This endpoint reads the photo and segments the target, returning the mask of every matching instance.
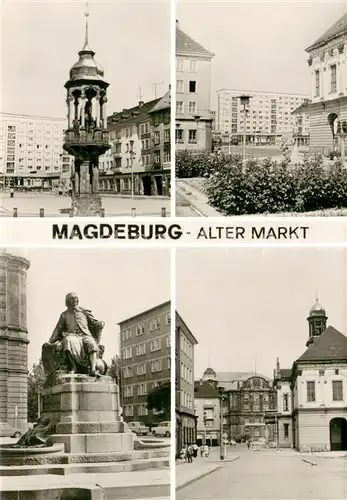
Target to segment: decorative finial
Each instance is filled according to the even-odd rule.
[[[89,5],[87,1],[86,3],[86,7],[85,12],[86,22],[85,39],[85,45],[88,45],[88,25],[89,9]]]

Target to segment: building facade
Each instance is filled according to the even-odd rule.
[[[347,133],[347,13],[306,49],[310,71],[310,79],[311,97],[308,109],[310,118],[310,147],[313,152],[325,154],[344,147],[344,138],[339,133],[343,127]]]
[[[151,390],[163,383],[171,380],[171,360],[170,356],[171,348],[171,336],[170,332],[171,324],[170,300],[125,320],[119,323],[120,331],[121,375],[121,398],[124,418],[126,422],[135,421],[140,421],[150,425],[160,420],[160,415],[147,409],[147,397]]]
[[[228,146],[230,142],[236,143],[242,141],[243,136],[246,132],[246,141],[255,145],[270,144],[275,145],[277,140],[285,135],[295,137],[298,145],[309,145],[309,114],[302,113],[300,117],[292,114],[300,105],[308,100],[309,95],[303,95],[267,92],[222,89],[217,92],[216,132],[219,132],[224,148]],[[249,106],[245,109],[241,103],[240,96],[250,96]]]
[[[180,29],[178,21],[176,21],[176,149],[196,151],[203,150],[211,151],[212,147],[212,131],[213,115],[211,111],[211,61],[214,55],[195,41]]]
[[[28,374],[28,361],[27,357],[28,343],[26,311],[27,303],[26,291],[27,273],[30,263],[25,259],[3,252],[0,255],[0,385],[0,422],[6,422],[15,427],[25,430],[27,429],[27,396]]]
[[[308,317],[309,329],[309,335],[305,351],[294,363],[291,370],[281,370],[278,362],[275,374],[275,382],[278,393],[278,400],[282,403],[279,407],[278,418],[280,425],[280,445],[292,446],[301,451],[316,451],[347,450],[347,338],[333,327],[327,325],[327,316],[324,309],[317,300]]]
[[[176,409],[176,451],[179,452],[186,444],[190,444],[196,442],[196,420],[194,404],[194,347],[198,342],[180,315],[176,311],[176,351],[175,355],[176,363],[176,379],[175,383],[176,399],[175,403]]]
[[[49,118],[5,113],[1,113],[0,134],[0,183],[2,188],[12,187],[16,189],[49,189],[61,187],[66,190],[70,189],[70,182],[74,159],[63,150],[63,131],[67,121],[63,119]]]
[[[277,430],[276,423],[268,416],[274,414],[277,407],[276,392],[270,379],[261,375],[258,375],[253,372],[223,372],[217,373],[209,367],[204,373],[202,380],[216,384],[216,389],[222,388],[223,393],[222,402],[223,433],[229,440],[234,439],[238,441],[244,439],[249,439],[252,441],[263,441],[271,444],[277,442]]]
[[[143,195],[147,196],[156,195],[170,196],[170,176],[171,172],[170,153],[170,122],[171,112],[170,91],[162,97],[145,103],[141,101],[137,106],[112,115],[107,119],[111,142],[111,150],[99,158],[100,178],[100,192],[109,192],[130,195]]]
[[[220,400],[216,384],[212,381],[205,381],[201,380],[195,383],[194,403],[195,409],[195,414],[197,418],[197,436],[196,441],[198,445],[206,444],[210,446],[215,446],[219,444],[221,439],[220,432],[221,425]]]

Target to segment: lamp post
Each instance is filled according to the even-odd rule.
[[[133,148],[134,142],[133,140],[130,140],[129,143],[130,160],[131,168],[131,194],[132,200],[134,197],[134,177],[133,166],[134,152]]]
[[[219,393],[220,407],[220,460],[224,460],[225,458],[226,453],[224,441],[223,417],[223,411],[224,391],[224,387],[219,387],[218,389]]]
[[[247,95],[241,95],[239,97],[241,105],[243,108],[244,117],[243,138],[243,151],[242,155],[243,159],[243,163],[245,163],[246,159],[246,144],[247,124],[247,120],[246,122],[247,114],[248,110],[249,112],[249,107],[251,96]]]

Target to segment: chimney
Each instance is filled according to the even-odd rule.
[[[139,101],[138,106],[140,108],[143,106],[144,102],[145,101]]]
[[[180,29],[179,22],[176,18],[176,29]]]

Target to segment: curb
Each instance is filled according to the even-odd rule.
[[[317,466],[317,463],[309,459],[303,458],[302,457],[302,461],[309,464],[309,465],[313,466]]]
[[[220,465],[219,465],[204,473],[203,473],[197,477],[195,477],[185,483],[180,485],[177,488],[176,486],[176,491],[178,491],[183,488],[190,485],[195,482],[209,475],[223,467]]]

